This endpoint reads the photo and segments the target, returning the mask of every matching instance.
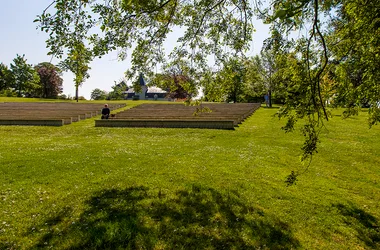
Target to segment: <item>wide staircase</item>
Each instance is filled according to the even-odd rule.
[[[132,108],[114,114],[107,120],[95,120],[95,126],[100,127],[157,127],[180,128],[200,128],[223,129],[233,129],[244,121],[248,117],[254,113],[261,105],[257,103],[205,103],[195,106],[187,106],[183,104],[142,104]]]
[[[4,103],[0,103],[0,125],[23,125],[46,126],[61,126],[69,124],[99,115],[101,114],[101,110],[105,104],[95,103],[75,103],[53,102],[6,102]],[[125,102],[124,104],[109,104],[110,111],[126,106]]]

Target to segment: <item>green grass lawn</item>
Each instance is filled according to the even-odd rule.
[[[380,249],[380,127],[368,128],[365,113],[345,120],[336,115],[326,124],[327,128],[322,132],[318,153],[314,158],[309,170],[301,176],[295,185],[287,187],[284,181],[292,170],[302,171],[304,167],[299,160],[303,138],[299,133],[286,134],[280,129],[285,123],[273,117],[277,109],[261,108],[234,131],[224,130],[144,128],[108,128],[94,127],[94,118],[61,127],[0,126],[0,249],[34,249],[41,248],[64,249]],[[141,103],[128,101],[129,106]]]

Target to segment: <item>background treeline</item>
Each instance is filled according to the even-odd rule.
[[[9,67],[1,62],[0,67],[0,96],[15,97],[28,97],[47,98],[52,99],[66,97],[61,95],[63,90],[62,83],[63,85],[62,71],[54,65],[48,62],[43,62],[34,66],[28,63],[24,56],[17,55]]]
[[[128,90],[128,87],[125,80],[120,80],[118,84],[115,80],[115,84],[111,87],[113,91],[100,90],[102,89],[97,88],[93,90],[92,90],[90,98],[92,100],[121,100],[125,99],[125,91]]]
[[[59,99],[70,99],[72,98],[62,94],[63,88],[62,70],[58,67],[48,62],[44,62],[34,65],[28,64],[25,55],[18,55],[13,60],[9,67],[1,62],[0,65],[0,96],[9,97],[31,97],[36,98]]]

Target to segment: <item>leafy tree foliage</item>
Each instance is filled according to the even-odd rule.
[[[115,80],[115,84],[112,87],[113,90],[112,91],[108,93],[107,99],[110,100],[121,100],[125,98],[125,93],[124,93],[128,88],[128,87],[125,81],[123,80],[118,83],[117,84]]]
[[[275,96],[278,101],[283,98],[282,92],[278,91],[280,85],[282,81],[284,67],[285,65],[285,60],[283,51],[277,50],[277,51],[272,47],[264,47],[260,53],[260,58],[258,55],[255,59],[256,66],[260,75],[261,81],[265,90],[265,93],[268,97],[268,102],[269,107],[272,107],[272,97]]]
[[[92,54],[90,49],[84,44],[87,39],[89,30],[95,25],[95,23],[88,11],[89,5],[94,1],[82,0],[74,0],[70,1],[62,0],[54,0],[34,22],[41,22],[41,30],[44,31],[49,32],[50,38],[46,41],[47,45],[50,50],[49,54],[61,58],[67,53],[67,55],[60,65],[63,70],[72,72],[75,76],[74,81],[76,91],[75,98],[78,103],[79,97],[78,88],[81,86],[89,76],[88,71],[90,69],[89,64],[92,59]],[[48,12],[53,5],[56,10],[54,14]]]
[[[0,65],[0,96],[12,97],[16,97],[17,95],[13,88],[14,78],[13,72],[4,64],[2,62]]]
[[[105,100],[107,97],[107,92],[98,88],[94,89],[91,93],[91,99],[94,100]]]
[[[39,90],[38,96],[42,98],[57,98],[59,94],[61,94],[63,90],[62,84],[63,84],[62,74],[60,69],[54,65],[48,62],[44,62],[35,66],[35,68],[40,78],[40,79],[39,83],[41,87]]]
[[[79,88],[90,76],[88,72],[90,69],[89,64],[92,59],[92,55],[91,51],[87,48],[85,46],[82,41],[75,41],[73,45],[68,54],[68,57],[59,64],[61,68],[67,71],[71,71],[75,75],[74,80],[76,92],[75,99],[78,103],[79,97]]]
[[[210,67],[203,75],[200,80],[200,86],[202,86],[203,90],[204,97],[202,98],[206,101],[215,102],[221,102],[226,101],[223,87],[220,83],[219,85],[217,74],[219,72],[212,70]]]
[[[263,98],[263,97],[267,91],[261,72],[260,64],[260,60],[261,60],[259,55],[250,58],[248,58],[244,61],[245,73],[245,101],[252,102],[262,102]]]
[[[2,63],[0,63],[0,95],[7,96],[13,96],[14,94],[11,88],[12,85],[14,81],[14,79],[12,71],[8,68],[8,66]]]
[[[132,67],[127,76],[138,78],[139,71],[148,74],[157,62],[164,62],[164,56],[163,43],[170,32],[177,27],[182,27],[184,31],[183,36],[178,40],[180,45],[174,49],[173,57],[186,57],[198,65],[206,65],[206,55],[213,53],[218,59],[223,58],[224,52],[223,46],[240,52],[248,48],[247,43],[251,40],[252,26],[250,20],[253,13],[251,8],[246,1],[223,0],[195,1],[169,0],[155,1],[151,0],[145,1],[136,0],[104,1],[62,0],[54,0],[35,21],[39,23],[39,27],[50,34],[47,45],[53,55],[63,56],[64,48],[72,48],[73,41],[87,41],[97,57],[117,48],[121,51],[120,57],[125,59],[128,49],[135,48],[132,54]],[[88,32],[95,27],[100,27],[101,35],[97,29],[97,32]]]
[[[180,99],[189,98],[190,94],[184,89],[183,85],[190,81],[190,78],[184,75],[178,75],[174,74],[162,73],[163,74],[158,74],[154,77],[156,77],[156,82],[157,86],[168,91],[169,91],[167,97],[172,98],[176,98]]]
[[[17,55],[12,64],[10,70],[6,65],[2,64],[0,66],[0,90],[4,96],[22,96],[46,98],[57,98],[62,92],[62,86],[63,80],[61,77],[61,70],[52,64],[47,62],[41,63],[33,67],[26,63],[25,55],[21,56]]]
[[[222,86],[222,92],[224,96],[225,101],[230,102],[241,102],[243,99],[243,91],[245,79],[244,80],[245,74],[245,69],[243,64],[243,60],[240,60],[236,58],[231,58],[223,63],[223,68],[217,73],[216,78],[217,82]]]
[[[223,64],[223,67],[217,71],[208,70],[202,77],[200,84],[203,88],[204,92],[204,98],[206,101],[229,102],[261,102],[265,91],[265,87],[261,76],[259,73],[259,69],[257,61],[259,57],[253,58],[242,58],[244,59],[231,58]]]
[[[6,89],[10,88],[13,82],[14,81],[12,72],[5,64],[1,63],[0,64],[0,91],[6,90]]]
[[[14,58],[13,63],[10,64],[10,68],[12,72],[14,81],[11,86],[13,88],[18,92],[18,96],[28,95],[32,95],[34,93],[38,92],[40,88],[39,81],[39,75],[35,70],[32,65],[28,64],[26,58],[25,60],[25,55],[22,56],[18,55]]]
[[[379,53],[379,1],[359,1],[355,0],[339,1],[296,0],[278,1],[270,1],[272,8],[267,8],[261,13],[263,18],[272,24],[272,44],[278,48],[285,47],[289,44],[282,44],[284,38],[278,34],[288,34],[290,30],[305,28],[305,24],[310,24],[311,28],[306,36],[294,41],[290,49],[287,63],[289,70],[284,72],[284,82],[286,97],[285,104],[279,113],[279,117],[287,117],[288,121],[284,129],[291,131],[296,121],[306,118],[308,122],[302,129],[305,139],[303,159],[309,159],[317,150],[317,144],[319,136],[319,132],[324,125],[324,120],[330,119],[326,107],[326,98],[334,99],[335,104],[349,108],[344,114],[353,114],[352,110],[364,101],[371,104],[370,113],[370,125],[379,122],[379,109],[376,104],[380,98],[379,91],[379,76],[374,67],[380,65],[377,61]]]
[[[70,98],[65,94],[61,94],[56,98],[63,100],[69,100]]]
[[[190,75],[188,64],[184,62],[180,62],[176,61],[178,62],[166,64],[164,67],[163,73],[159,73],[155,75],[152,81],[152,84],[160,88],[168,91],[168,95],[167,97],[171,98],[186,99],[184,98],[190,99],[198,93],[195,87],[195,84]]]
[[[336,101],[340,104],[348,107],[347,113],[350,109],[367,103],[370,107],[369,111],[370,115],[370,125],[374,125],[380,121],[380,111],[378,105],[380,98],[380,74],[379,70],[380,62],[380,5],[379,1],[369,1],[350,0],[341,3],[336,10],[336,15],[330,22],[331,26],[327,41],[332,55],[331,57],[335,67],[333,74],[336,81]]]

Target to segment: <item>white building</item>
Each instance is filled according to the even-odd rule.
[[[124,92],[125,96],[126,99],[139,100],[156,100],[167,101],[171,99],[166,97],[168,93],[167,91],[163,90],[160,88],[152,86],[152,87],[147,86],[144,79],[142,74],[140,74],[139,80],[139,84],[141,87],[141,91],[136,93],[133,88],[131,88]]]

